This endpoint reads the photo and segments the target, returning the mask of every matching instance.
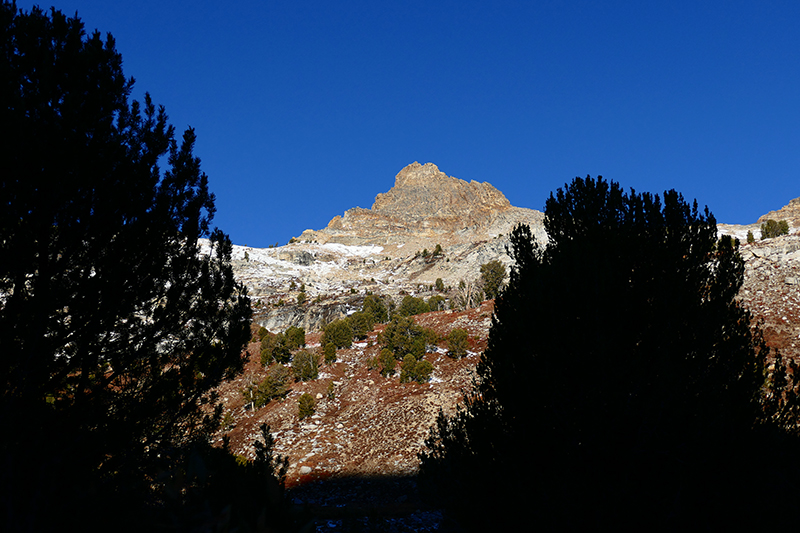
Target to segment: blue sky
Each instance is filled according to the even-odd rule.
[[[77,11],[87,29],[113,33],[127,75],[136,78],[135,98],[147,91],[164,107],[178,131],[192,125],[199,136],[196,150],[218,201],[215,222],[238,244],[261,246],[286,242],[307,228],[319,229],[351,206],[370,207],[376,194],[390,189],[399,170],[413,161],[436,163],[443,172],[466,180],[489,181],[518,206],[542,209],[548,194],[577,176],[600,175],[642,192],[675,189],[709,207],[719,222],[746,223],[800,195],[800,2],[740,1],[711,2],[483,1],[242,1],[220,2],[53,0],[56,8],[70,15]],[[27,10],[33,5],[18,0],[18,6]]]

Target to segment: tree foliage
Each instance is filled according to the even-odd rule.
[[[286,345],[289,350],[296,350],[305,346],[305,332],[304,328],[295,326],[289,326],[284,333]]]
[[[419,359],[410,353],[404,357],[401,367],[401,371],[399,379],[401,383],[405,383],[413,381],[420,383],[425,383],[429,381],[433,370],[433,366],[430,362],[420,358]]]
[[[359,311],[351,315],[346,319],[350,325],[354,339],[364,340],[370,331],[372,331],[375,323],[372,314],[363,311]]]
[[[316,402],[314,398],[311,394],[307,393],[303,393],[300,397],[298,401],[298,418],[302,420],[313,415],[315,412],[316,406]]]
[[[292,368],[296,381],[306,381],[315,379],[319,376],[318,363],[318,357],[315,355],[305,350],[301,350],[295,354],[292,360]]]
[[[431,310],[428,304],[421,298],[414,297],[406,294],[397,310],[397,314],[401,316],[406,317],[428,312]]]
[[[761,225],[761,238],[762,240],[789,234],[789,226],[787,220],[776,221],[772,219],[769,219]]]
[[[397,361],[393,352],[387,348],[383,348],[380,352],[377,363],[380,374],[384,377],[389,377],[395,375],[396,369]]]
[[[468,332],[463,329],[456,328],[450,332],[447,338],[448,346],[449,349],[447,353],[448,356],[455,359],[459,359],[466,356],[468,345]]]
[[[178,492],[190,489],[181,470],[196,453],[213,461],[207,438],[218,426],[221,414],[213,389],[241,370],[250,333],[250,304],[243,286],[236,282],[230,265],[232,246],[226,234],[212,227],[215,200],[194,151],[195,133],[190,128],[177,137],[163,107],[157,107],[147,93],[141,103],[129,99],[134,82],[123,75],[121,58],[110,35],[86,34],[82,22],[54,10],[21,12],[13,2],[0,4],[0,116],[2,175],[0,182],[0,336],[0,419],[5,432],[0,442],[2,530],[106,530],[114,524],[149,531],[163,513],[192,511],[170,507],[169,488],[155,481],[173,476]],[[201,498],[212,497],[211,491],[199,487]]]
[[[328,342],[330,343],[325,344],[323,349],[324,359],[326,364],[330,364],[335,363],[337,358],[336,347],[332,342]]]
[[[492,260],[481,265],[480,272],[481,285],[486,299],[493,299],[498,296],[506,276],[506,269],[504,264],[498,260]]]
[[[280,363],[268,368],[266,377],[260,382],[256,384],[251,384],[242,391],[242,395],[245,403],[257,409],[263,407],[274,399],[283,398],[288,392],[288,387],[292,377],[292,370]]]
[[[764,425],[754,426],[762,417],[759,396],[763,382],[766,347],[758,333],[752,334],[749,313],[734,299],[743,280],[743,265],[737,242],[726,236],[717,241],[714,216],[689,204],[675,190],[659,195],[624,193],[615,182],[578,178],[547,200],[544,221],[550,244],[540,249],[527,226],[516,227],[511,237],[514,264],[507,287],[497,300],[487,348],[479,361],[477,388],[454,417],[440,416],[421,458],[421,484],[470,527],[507,529],[525,519],[546,528],[570,529],[603,523],[632,526],[655,523],[670,528],[699,518],[709,523],[755,521],[771,497],[790,502],[798,487],[779,480],[778,469],[791,467],[762,460],[781,453],[781,440]],[[764,496],[763,483],[768,478],[782,493]]]
[[[462,279],[459,283],[455,296],[452,302],[453,306],[459,309],[464,310],[475,307],[480,304],[483,298],[483,292],[476,282]]]
[[[446,299],[442,296],[437,294],[432,296],[428,300],[427,305],[431,311],[441,311],[446,309]]]
[[[365,297],[362,307],[362,311],[370,315],[374,324],[377,323],[385,323],[389,319],[387,307],[384,302],[379,296],[370,294]]]
[[[337,348],[348,348],[351,346],[353,339],[353,330],[350,322],[346,319],[340,319],[327,324],[323,329],[323,333],[321,343],[324,347],[331,342]]]
[[[302,343],[305,344],[304,337],[304,332],[302,328],[297,328],[299,332],[296,330],[292,332],[292,338],[287,337],[287,332],[275,334],[267,333],[261,340],[260,356],[262,365],[267,366],[274,361],[283,364],[288,363],[291,359],[291,351],[300,346],[301,336],[297,334],[302,332]]]
[[[432,343],[436,341],[436,334],[432,331],[416,324],[412,318],[408,317],[396,316],[386,327],[380,337],[379,342],[393,353],[398,360],[402,359],[405,355],[410,353],[416,357],[420,357],[425,353],[427,344]]]

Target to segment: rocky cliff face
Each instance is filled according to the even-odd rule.
[[[401,170],[396,176],[394,187],[386,193],[378,194],[372,208],[374,213],[407,221],[411,225],[418,223],[428,224],[440,222],[445,229],[457,229],[458,225],[482,224],[496,212],[508,210],[512,207],[510,203],[501,192],[488,183],[467,182],[454,177],[449,177],[438,169],[432,162],[422,165],[416,162]]]
[[[508,233],[516,223],[525,223],[540,228],[543,214],[533,210],[513,207],[503,194],[489,183],[469,182],[448,176],[432,163],[421,165],[415,162],[402,169],[395,178],[395,184],[388,192],[378,194],[371,209],[353,208],[332,219],[326,228],[319,230],[307,230],[297,239],[302,242],[347,244],[352,245],[387,245],[431,241],[446,246],[492,238],[502,233]]]
[[[800,198],[795,198],[779,210],[770,212],[760,217],[758,220],[759,225],[770,219],[778,221],[785,220],[789,223],[791,233],[793,229],[797,229],[800,225]]]

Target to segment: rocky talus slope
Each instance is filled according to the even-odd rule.
[[[762,321],[765,338],[770,346],[779,349],[785,355],[800,361],[800,235],[792,234],[741,246],[742,255],[745,260],[745,279],[739,297],[756,319]]]
[[[261,381],[267,374],[260,364],[259,343],[252,343],[247,350],[252,354],[244,374],[222,385],[219,391],[226,412],[232,413],[235,425],[218,435],[229,434],[233,451],[253,458],[252,442],[257,437],[260,423],[268,423],[276,439],[277,452],[290,458],[289,486],[309,481],[345,476],[405,476],[415,474],[418,464],[417,455],[439,410],[451,413],[469,388],[479,353],[485,350],[494,302],[486,301],[478,307],[464,311],[443,311],[414,316],[416,322],[444,336],[457,327],[469,333],[469,351],[465,358],[456,360],[446,356],[446,342],[442,341],[425,356],[435,367],[429,383],[399,383],[399,373],[384,379],[377,370],[369,369],[369,360],[379,355],[380,347],[376,342],[378,333],[385,327],[380,325],[363,341],[355,342],[350,349],[338,350],[336,363],[321,366],[318,379],[294,384],[286,398],[255,410],[246,407],[241,392],[247,385]],[[317,400],[317,413],[304,421],[298,420],[298,398],[307,391]],[[319,351],[319,332],[306,336],[308,351]]]

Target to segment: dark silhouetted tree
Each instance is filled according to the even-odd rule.
[[[689,524],[761,525],[780,516],[764,512],[778,501],[787,506],[798,494],[797,483],[779,471],[797,473],[797,464],[776,432],[762,423],[760,390],[764,382],[765,345],[758,332],[752,333],[749,313],[735,300],[745,271],[737,242],[726,236],[717,241],[714,216],[689,204],[674,190],[659,195],[624,193],[617,184],[599,179],[576,179],[547,200],[544,222],[550,243],[541,249],[526,226],[517,227],[511,235],[513,266],[508,285],[497,300],[487,348],[479,361],[477,387],[454,417],[440,416],[421,457],[421,486],[462,520],[462,526],[479,530],[510,530],[523,523],[547,529],[575,529],[606,524],[627,528],[654,526],[672,529]]]
[[[5,431],[0,443],[2,529],[40,531],[128,528],[144,530],[165,496],[155,481],[159,475],[179,469],[189,450],[205,446],[221,418],[213,388],[241,370],[250,333],[250,304],[243,286],[235,281],[230,264],[232,246],[226,234],[210,226],[216,207],[194,151],[195,133],[190,128],[177,140],[163,107],[156,107],[147,94],[143,104],[129,101],[133,81],[125,78],[112,36],[86,35],[82,22],[56,11],[19,11],[13,2],[0,5],[0,116],[2,175],[0,182],[0,422]]]

